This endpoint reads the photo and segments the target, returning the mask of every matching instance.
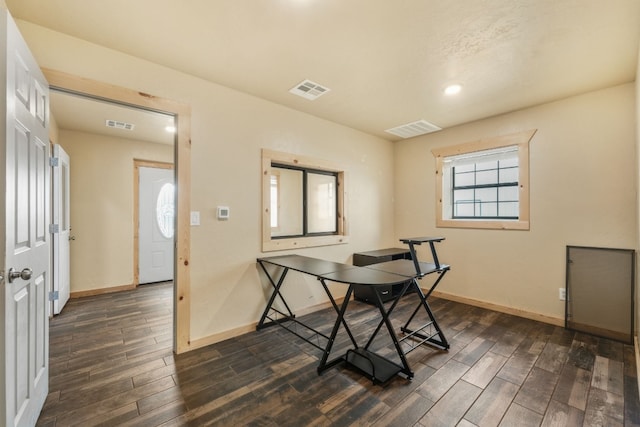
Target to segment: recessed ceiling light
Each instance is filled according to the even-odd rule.
[[[445,95],[449,95],[449,96],[458,94],[461,91],[462,87],[460,84],[454,84],[447,86],[444,91]]]

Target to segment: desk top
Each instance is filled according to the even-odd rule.
[[[409,278],[422,277],[433,272],[447,270],[451,267],[442,263],[438,269],[434,263],[423,262],[419,262],[421,275],[417,275],[415,265],[412,260],[394,260],[392,261],[368,265],[366,268],[378,270],[387,272],[403,276]]]
[[[298,255],[285,255],[272,257],[258,258],[258,262],[265,262],[315,276],[319,278],[341,283],[345,283],[359,285],[392,285],[404,283],[410,278],[417,277],[414,269],[412,275],[402,274],[365,267],[361,267],[344,264]],[[397,261],[391,261],[384,264],[391,264]]]
[[[291,269],[297,271],[318,276],[346,269],[353,268],[353,266],[346,264],[338,263],[330,261],[298,255],[283,255],[281,256],[277,256],[261,258],[258,258],[258,261],[263,261],[275,265]]]
[[[445,240],[445,238],[443,237],[414,237],[410,238],[404,238],[398,239],[402,242],[406,244],[410,243],[419,244],[427,242],[439,242]]]

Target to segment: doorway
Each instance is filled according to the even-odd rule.
[[[135,230],[134,239],[134,280],[137,285],[173,281],[174,239],[174,224],[175,210],[174,201],[175,185],[173,164],[138,160],[134,160],[134,226]]]
[[[190,110],[188,106],[170,100],[159,98],[135,91],[82,78],[53,70],[42,69],[52,89],[69,93],[158,113],[173,115],[176,126],[174,153],[176,169],[176,199],[174,290],[174,336],[173,345],[175,353],[181,353],[190,350],[190,282],[189,259],[190,237],[189,219],[190,193]]]

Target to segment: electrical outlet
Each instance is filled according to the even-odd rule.
[[[559,288],[559,299],[564,301],[565,299],[566,301],[566,288]]]

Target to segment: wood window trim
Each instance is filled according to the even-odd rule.
[[[177,201],[176,211],[177,219],[175,236],[176,246],[174,281],[174,328],[173,351],[179,354],[193,349],[190,334],[191,311],[190,284],[190,221],[191,165],[191,110],[189,105],[129,89],[100,82],[55,70],[44,68],[41,69],[51,87],[69,92],[141,108],[175,115],[177,129],[176,134],[175,155]]]
[[[345,244],[349,242],[345,197],[346,191],[346,172],[337,164],[323,160],[265,149],[262,149],[262,251],[266,252],[311,247]],[[271,234],[270,207],[270,180],[272,163],[329,171],[337,173],[338,197],[338,229],[336,235],[312,236],[272,239]]]
[[[432,153],[436,161],[436,228],[464,228],[487,229],[520,230],[530,230],[529,167],[529,144],[537,129],[533,129],[501,136],[488,138],[452,146],[433,149]],[[499,148],[509,146],[518,146],[519,170],[519,220],[469,220],[449,219],[443,217],[443,160],[447,157],[468,153]]]

